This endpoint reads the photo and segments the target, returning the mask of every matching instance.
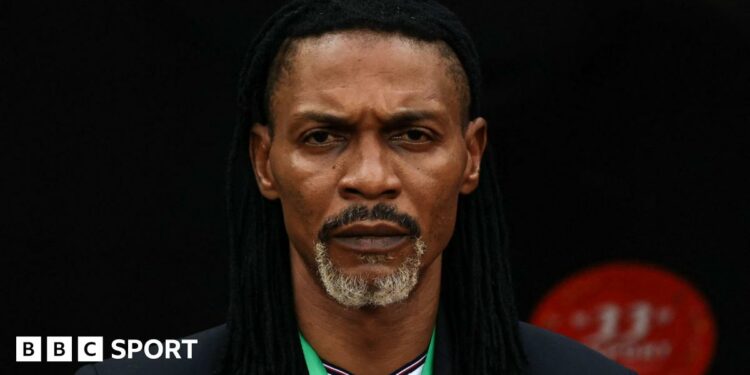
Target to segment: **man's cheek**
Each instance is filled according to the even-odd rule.
[[[438,199],[435,202],[439,204],[433,208],[432,214],[430,217],[432,221],[430,225],[430,236],[433,243],[442,251],[452,236],[454,230],[457,208],[456,198],[444,197],[446,198]]]
[[[316,191],[310,188],[307,184],[298,180],[288,178],[284,178],[280,188],[281,193],[280,198],[285,211],[285,215],[289,214],[293,214],[305,219],[309,219],[315,216],[320,200],[312,194]]]

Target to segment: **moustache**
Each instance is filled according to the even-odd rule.
[[[354,204],[346,208],[339,213],[326,219],[318,233],[318,241],[325,243],[330,239],[331,232],[342,226],[361,221],[375,220],[388,221],[398,225],[408,231],[410,237],[417,238],[421,236],[421,229],[415,218],[405,213],[399,212],[395,205],[383,203],[378,203],[370,209],[366,206],[361,204]]]

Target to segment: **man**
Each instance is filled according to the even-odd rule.
[[[557,335],[518,322],[513,302],[498,188],[487,143],[488,124],[479,114],[479,62],[472,41],[453,13],[431,1],[330,1],[294,1],[274,14],[249,49],[240,81],[240,116],[231,153],[228,184],[228,202],[231,218],[231,292],[228,325],[197,334],[193,359],[109,361],[81,369],[79,374],[198,374],[203,373],[254,374],[624,374],[629,372],[598,354]]]

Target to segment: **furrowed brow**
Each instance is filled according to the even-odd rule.
[[[342,127],[351,125],[349,120],[343,117],[339,116],[329,113],[317,111],[310,110],[308,111],[304,111],[294,114],[293,118],[297,121],[311,121],[323,124],[327,124],[332,125],[338,127]]]
[[[437,120],[441,119],[441,113],[428,110],[403,110],[395,113],[382,120],[386,127],[391,128],[410,125],[420,121]],[[292,117],[294,123],[302,123],[310,121],[338,128],[350,127],[354,125],[352,121],[345,117],[331,113],[314,110],[308,110],[295,113]]]
[[[439,118],[439,114],[437,112],[422,110],[407,110],[403,111],[400,111],[392,115],[384,121],[387,125],[392,126],[408,125],[420,121],[431,120],[435,120]]]

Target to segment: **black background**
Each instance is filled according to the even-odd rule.
[[[2,124],[3,252],[7,290],[3,292],[3,366],[10,364],[13,373],[72,373],[78,364],[14,364],[15,335],[95,335],[113,338],[176,338],[222,323],[226,306],[226,237],[223,195],[224,161],[235,116],[235,83],[245,46],[278,3],[154,1],[107,1],[87,2],[2,2],[2,33],[10,37],[3,45]],[[515,284],[522,317],[526,320],[541,296],[564,277],[587,266],[611,260],[638,260],[663,266],[688,279],[706,295],[716,316],[720,341],[711,374],[740,374],[749,370],[743,357],[748,346],[748,282],[743,254],[749,250],[750,213],[746,127],[750,124],[748,85],[750,81],[750,15],[740,0],[507,1],[447,2],[473,33],[483,60],[486,116],[498,154],[511,232]]]

